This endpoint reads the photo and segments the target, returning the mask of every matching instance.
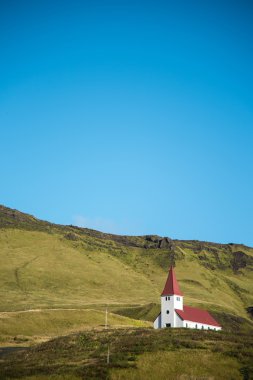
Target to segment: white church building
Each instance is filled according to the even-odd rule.
[[[196,308],[185,306],[183,300],[183,295],[179,288],[178,284],[173,267],[171,267],[165,285],[164,289],[161,295],[161,311],[157,317],[154,322],[154,329],[170,327],[175,328],[189,328],[202,329],[221,330],[222,328],[219,324],[207,311]]]

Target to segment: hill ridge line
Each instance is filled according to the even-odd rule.
[[[154,234],[135,235],[119,234],[115,234],[107,232],[103,232],[98,230],[77,226],[70,224],[60,224],[40,219],[31,214],[20,211],[16,209],[11,208],[4,205],[0,204],[0,229],[1,227],[2,215],[4,215],[9,219],[9,224],[7,223],[6,227],[11,227],[11,224],[15,225],[15,222],[20,223],[30,222],[28,224],[41,224],[45,227],[60,228],[68,228],[72,230],[76,230],[82,232],[86,234],[90,234],[98,238],[105,239],[120,240],[120,244],[125,239],[134,239],[143,238],[154,242],[158,242],[163,240],[169,242],[177,242],[205,244],[217,246],[232,246],[243,247],[253,249],[253,247],[246,245],[242,243],[222,243],[202,240],[192,239],[174,239],[167,236],[162,236]],[[14,223],[10,223],[11,219]]]

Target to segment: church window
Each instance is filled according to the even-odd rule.
[[[202,329],[204,329],[204,326],[202,324]]]
[[[176,301],[180,301],[180,297],[175,298],[178,300]]]
[[[195,326],[196,330],[197,328],[197,323]]]
[[[167,310],[166,313],[169,314],[169,310]]]
[[[170,297],[168,295],[168,300],[170,300]]]
[[[188,328],[188,323],[186,323],[186,328]]]

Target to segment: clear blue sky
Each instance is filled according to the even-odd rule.
[[[81,225],[109,232],[125,234],[158,234],[180,239],[195,239],[222,242],[240,242],[253,246],[253,4],[248,1],[101,1],[15,1],[9,0],[0,5],[0,203],[56,223]]]

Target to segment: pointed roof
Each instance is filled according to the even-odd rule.
[[[179,288],[178,282],[177,282],[174,270],[172,266],[171,265],[165,286],[163,291],[161,295],[163,296],[170,295],[178,295],[182,296],[183,295]]]
[[[195,308],[187,306],[184,306],[183,310],[181,310],[175,309],[176,312],[182,320],[190,321],[192,322],[205,324],[214,326],[219,327],[221,327],[219,323],[211,316],[208,311]]]

